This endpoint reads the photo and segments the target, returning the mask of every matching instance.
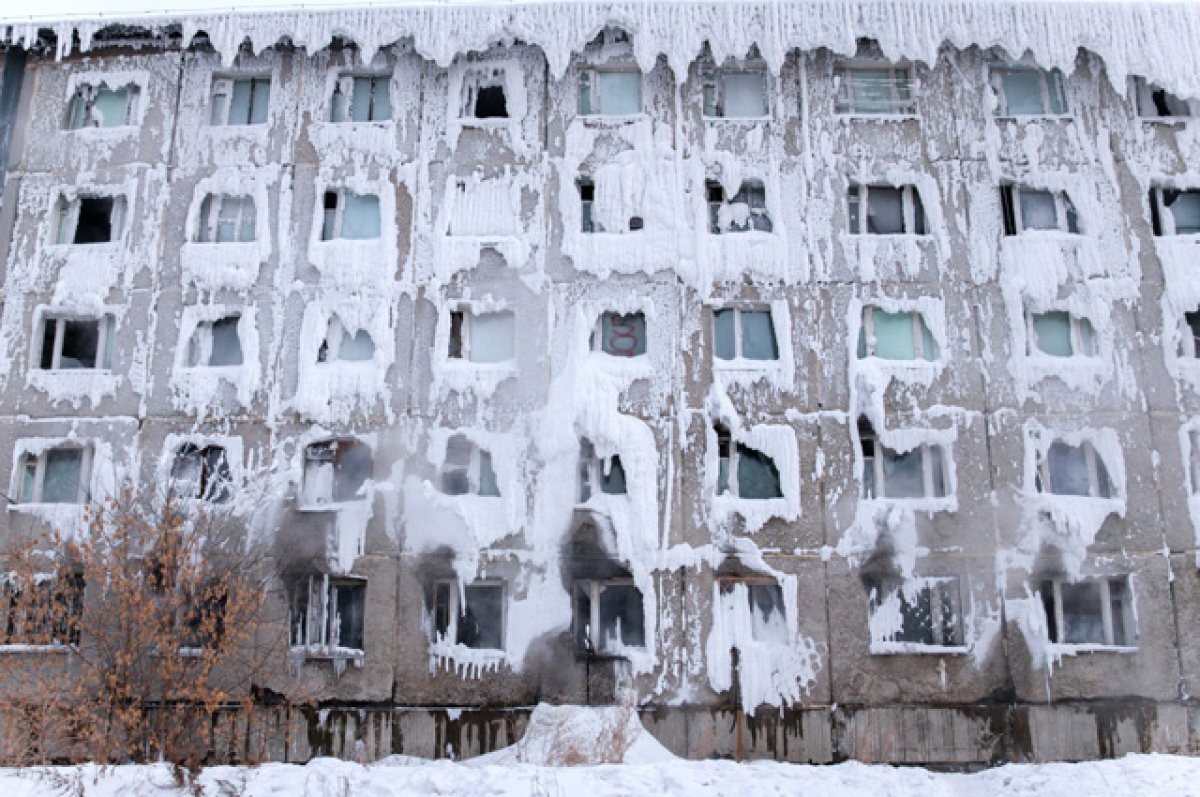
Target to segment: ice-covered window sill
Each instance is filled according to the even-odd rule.
[[[994,117],[997,122],[1016,124],[1027,122],[1063,122],[1067,123],[1074,122],[1075,118],[1072,114],[1034,114],[1012,115],[998,114]]]
[[[924,359],[893,359],[885,358],[874,355],[856,358],[859,362],[872,364],[881,369],[887,369],[909,371],[922,371],[945,365],[941,359],[928,360]]]
[[[82,244],[68,243],[52,243],[47,248],[50,253],[61,256],[82,256],[86,254],[110,254],[120,252],[123,246],[123,240]]]
[[[50,511],[62,511],[68,508],[75,509],[82,509],[82,504],[78,503],[52,503],[39,502],[35,503],[9,503],[7,506],[9,512],[30,513],[34,513]]]
[[[322,645],[304,645],[298,646],[294,645],[289,648],[288,657],[294,660],[307,661],[349,661],[354,663],[356,667],[362,667],[365,657],[364,650]]]
[[[847,233],[847,237],[853,241],[875,240],[894,241],[911,241],[919,243],[932,241],[934,237],[930,234],[896,233],[868,233]]]
[[[520,121],[510,117],[477,118],[473,117],[462,117],[459,121],[461,126],[465,129],[501,130],[506,129],[515,121]]]
[[[332,501],[317,503],[298,503],[296,507],[296,511],[308,513],[335,512],[346,510],[351,508],[365,499],[356,499],[348,501]]]
[[[894,497],[860,498],[860,504],[866,507],[890,507],[907,508],[915,511],[934,512],[955,511],[956,503],[954,496],[938,497],[915,496],[902,498]]]
[[[967,655],[970,651],[964,646],[931,645],[920,643],[888,642],[872,642],[870,648],[870,654],[875,655],[893,656],[898,655],[931,655],[935,656],[958,655]]]
[[[585,125],[595,127],[613,127],[629,125],[647,119],[648,115],[644,113],[624,115],[603,115],[597,114],[581,115],[577,116]]]
[[[1139,121],[1144,125],[1154,126],[1175,127],[1182,128],[1187,126],[1189,122],[1195,121],[1194,117],[1139,117]]]
[[[835,115],[836,118],[848,123],[865,122],[886,122],[890,123],[919,122],[921,117],[915,113],[840,113]]]
[[[1090,653],[1101,653],[1134,654],[1140,649],[1136,646],[1123,646],[1099,644],[1081,644],[1047,643],[1046,652],[1051,655],[1074,655]]]
[[[713,233],[710,228],[708,233],[710,240],[716,239],[732,241],[740,241],[749,244],[749,243],[773,241],[780,240],[781,236],[776,233],[750,229],[751,230],[730,230]]]
[[[705,123],[720,124],[728,124],[736,126],[751,126],[769,123],[772,121],[772,117],[768,116],[748,117],[724,117],[704,116],[703,118]]]
[[[133,137],[141,127],[134,125],[122,125],[113,127],[84,127],[73,129],[67,129],[63,131],[69,136],[85,140],[90,139],[115,139]]]
[[[67,654],[75,652],[76,648],[72,645],[58,643],[40,644],[23,644],[18,643],[0,645],[0,655],[5,654]]]
[[[502,363],[478,363],[468,360],[448,359],[445,364],[445,370],[462,374],[473,373],[501,376],[515,376],[517,372],[515,363],[509,361]]]

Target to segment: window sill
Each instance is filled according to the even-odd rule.
[[[1074,122],[1075,118],[1072,114],[1058,114],[1044,113],[1042,114],[997,114],[992,118],[1001,122],[1018,123],[1030,121],[1051,121]]]
[[[110,368],[29,368],[29,377],[35,379],[40,376],[67,377],[76,376],[85,377],[93,377],[116,376],[115,372]]]
[[[516,120],[512,117],[494,117],[488,118],[460,117],[459,122],[460,126],[465,129],[471,129],[469,128],[488,130],[504,129],[510,126]]]
[[[1122,646],[1092,643],[1082,644],[1056,643],[1048,642],[1046,646],[1047,653],[1054,655],[1075,655],[1091,653],[1111,653],[1128,655],[1137,653],[1140,649],[1136,646]]]
[[[768,372],[782,369],[786,366],[781,359],[759,360],[742,357],[727,360],[714,357],[713,370],[719,372],[745,373],[750,372]]]
[[[648,115],[644,112],[636,114],[615,115],[593,114],[578,114],[576,118],[580,120],[586,125],[590,126],[603,127],[621,126],[628,125],[647,119]]]
[[[288,659],[307,661],[329,661],[342,662],[349,661],[354,663],[356,667],[362,667],[365,657],[364,650],[323,645],[294,645],[289,648]]]
[[[900,113],[896,112],[880,113],[858,112],[835,112],[835,118],[841,119],[847,122],[871,121],[886,122],[921,122],[920,116],[914,112],[910,113]]]
[[[880,357],[873,354],[865,357],[855,357],[856,361],[864,363],[871,363],[882,368],[909,370],[916,370],[945,365],[941,359],[895,359]]]
[[[717,124],[726,123],[742,126],[746,126],[770,123],[774,119],[769,115],[764,116],[746,117],[705,116],[703,118],[704,122]]]
[[[356,499],[341,501],[331,501],[320,503],[297,503],[295,509],[300,512],[309,513],[337,512],[349,509],[358,503],[365,501],[365,497]]]
[[[67,654],[76,652],[77,648],[73,645],[60,643],[38,644],[31,644],[15,643],[13,644],[0,644],[0,655],[7,654]]]
[[[85,505],[79,502],[40,502],[18,503],[14,502],[8,504],[7,507],[9,512],[33,513],[51,511],[61,511],[65,508],[80,509]]]
[[[885,240],[902,241],[909,240],[919,242],[928,242],[933,240],[933,235],[928,233],[916,234],[918,233],[871,233],[846,233],[851,240],[861,241],[862,240]]]
[[[1182,128],[1187,126],[1188,122],[1195,121],[1196,117],[1184,116],[1177,116],[1173,117],[1138,117],[1138,119],[1143,125],[1160,126],[1166,126]]]
[[[922,643],[890,642],[871,642],[870,649],[870,655],[890,656],[907,655],[953,656],[966,655],[970,652],[966,646],[931,645]]]

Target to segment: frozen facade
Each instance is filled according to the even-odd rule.
[[[272,547],[290,645],[268,690],[318,699],[319,710],[279,708],[263,731],[269,756],[300,761],[314,754],[468,756],[513,742],[534,702],[637,704],[654,735],[678,755],[973,765],[1012,759],[1088,759],[1134,751],[1194,751],[1200,726],[1200,545],[1200,122],[1199,11],[1182,4],[843,3],[442,4],[382,10],[3,26],[0,151],[8,157],[0,206],[0,483],[6,491],[5,536],[46,523],[77,530],[83,503],[128,482],[165,485],[239,513]]]

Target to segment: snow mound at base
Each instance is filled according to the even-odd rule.
[[[676,760],[675,756],[658,742],[645,728],[633,707],[617,706],[610,707],[560,706],[540,704],[532,712],[524,736],[510,747],[469,760],[467,764],[500,765],[524,763],[548,766],[570,766],[612,763],[647,764]]]

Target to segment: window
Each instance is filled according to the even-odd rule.
[[[89,484],[92,453],[90,447],[63,445],[45,450],[39,454],[27,453],[21,455],[19,467],[20,481],[20,504],[85,504],[90,498]]]
[[[646,323],[644,314],[640,312],[622,314],[612,311],[603,312],[591,336],[590,346],[593,351],[599,351],[612,356],[629,358],[644,355],[646,351]]]
[[[921,443],[906,452],[898,452],[880,445],[868,420],[861,418],[858,427],[859,441],[863,464],[863,499],[913,499],[946,497],[946,479],[943,447],[937,444]]]
[[[1027,313],[1028,331],[1028,354],[1033,355],[1041,354],[1054,357],[1093,356],[1097,354],[1094,330],[1089,320],[1064,311],[1054,310],[1041,313]]]
[[[348,122],[374,122],[390,120],[392,114],[390,98],[391,75],[369,75],[363,76],[341,75],[336,83],[331,101],[331,122],[337,123]]]
[[[238,330],[241,317],[235,314],[210,321],[202,321],[198,323],[189,341],[186,362],[187,367],[222,367],[239,366],[243,364],[243,355]]]
[[[505,93],[505,69],[497,67],[468,70],[464,76],[461,115],[464,119],[475,120],[505,118],[509,116]]]
[[[364,484],[373,472],[372,454],[369,447],[357,440],[339,439],[310,444],[305,450],[304,491],[305,505],[311,507],[332,503],[364,499]]]
[[[863,310],[862,324],[859,335],[857,353],[858,358],[876,357],[881,359],[901,361],[923,360],[930,361],[937,359],[937,350],[931,333],[921,313],[916,311],[905,311],[889,312],[877,307],[866,306]]]
[[[500,493],[495,473],[492,466],[491,453],[480,448],[467,437],[456,434],[447,439],[445,458],[441,468],[440,477],[442,492],[448,495],[462,495],[469,494],[492,497],[499,497]]]
[[[1189,460],[1188,468],[1189,484],[1189,494],[1193,496],[1200,496],[1200,429],[1193,428],[1187,432],[1187,441]]]
[[[1151,220],[1154,235],[1159,236],[1182,235],[1193,235],[1200,234],[1200,190],[1179,190],[1161,187],[1152,189],[1150,195]]]
[[[876,67],[840,67],[835,72],[836,95],[835,102],[835,112],[839,114],[894,114],[913,115],[916,111],[910,70],[906,67],[882,65]]]
[[[706,181],[706,193],[709,212],[709,233],[714,234],[751,231],[772,232],[772,223],[767,210],[765,188],[760,180],[742,182],[737,194],[726,202],[724,190],[718,181]]]
[[[745,71],[723,71],[709,68],[703,72],[703,116],[711,118],[761,118],[768,115],[765,72],[755,70]]]
[[[251,242],[256,239],[256,212],[254,200],[249,196],[237,196],[208,194],[202,202],[196,241],[204,243]]]
[[[493,364],[511,361],[514,357],[514,337],[515,333],[514,314],[509,311],[475,313],[464,310],[451,312],[448,357],[480,364]]]
[[[56,213],[57,217],[56,243],[81,245],[107,243],[119,241],[122,237],[126,205],[125,198],[121,196],[108,196],[86,195],[70,201],[64,197],[59,200]]]
[[[1046,617],[1048,637],[1051,642],[1059,644],[1093,645],[1117,647],[1132,647],[1138,645],[1130,586],[1126,576],[1091,580],[1073,583],[1058,578],[1041,581],[1040,592]]]
[[[106,370],[111,369],[115,342],[115,317],[106,314],[100,318],[86,318],[55,316],[44,316],[41,321],[41,348],[37,362],[40,369],[49,370],[70,370],[83,369]]]
[[[50,645],[54,646],[77,645],[80,640],[80,625],[83,609],[82,602],[84,583],[82,574],[36,580],[19,586],[6,579],[0,598],[4,619],[3,634],[0,645]]]
[[[292,646],[322,649],[326,652],[334,652],[338,649],[361,652],[364,647],[364,623],[366,582],[359,580],[333,578],[327,574],[313,574],[299,582],[293,590],[290,615],[290,642]]]
[[[1078,445],[1070,445],[1060,440],[1055,440],[1044,455],[1039,457],[1035,479],[1035,489],[1041,493],[1101,498],[1113,498],[1113,489],[1104,462],[1090,442],[1085,441]]]
[[[1136,112],[1139,117],[1152,119],[1190,117],[1192,113],[1188,102],[1163,89],[1141,77],[1136,77],[1135,82],[1135,98]]]
[[[1003,185],[1000,189],[1005,235],[1017,235],[1027,231],[1057,231],[1079,234],[1078,213],[1066,192],[1035,189],[1011,185]]]
[[[742,443],[734,443],[727,429],[717,425],[718,466],[717,495],[729,494],[744,499],[769,499],[782,497],[779,471],[770,457]]]
[[[891,235],[908,234],[923,235],[927,233],[925,214],[919,192],[915,186],[851,185],[848,191],[848,205],[849,229],[851,234],[872,234]]]
[[[374,360],[375,346],[370,334],[364,329],[357,330],[351,335],[338,317],[333,315],[329,323],[326,336],[318,349],[317,358],[318,363],[336,362],[365,362]]]
[[[580,114],[602,116],[627,116],[641,113],[641,73],[633,70],[614,70],[586,69],[580,73]]]
[[[956,647],[964,645],[961,621],[960,592],[958,577],[943,577],[919,578],[905,582],[889,578],[873,578],[868,581],[870,612],[871,643],[897,643],[943,647]]]
[[[226,503],[232,496],[232,478],[226,451],[223,447],[214,445],[202,446],[186,443],[177,450],[171,469],[171,479],[176,495],[218,503]]]
[[[629,580],[584,580],[575,583],[575,610],[574,614],[576,650],[579,655],[619,655],[623,648],[645,648],[645,634],[642,593]]]
[[[1179,356],[1187,358],[1195,358],[1200,357],[1200,307],[1196,310],[1185,312],[1183,320],[1183,327],[1180,342]]]
[[[738,359],[757,361],[773,361],[779,359],[778,347],[770,309],[721,308],[714,310],[714,354],[717,359],[727,361]]]
[[[338,239],[376,239],[380,237],[381,231],[380,201],[377,195],[361,195],[342,190],[325,192],[323,202],[323,216],[321,240],[326,241]]]
[[[582,178],[577,181],[577,187],[580,195],[581,209],[582,233],[589,233],[601,231],[593,220],[593,210],[595,198],[595,184],[590,178]]]
[[[1061,73],[1056,70],[1047,70],[1032,68],[1005,68],[992,68],[990,81],[998,97],[998,102],[995,112],[997,116],[1034,116],[1063,115],[1068,113]]]
[[[591,499],[595,486],[599,486],[601,493],[611,495],[623,495],[627,493],[626,482],[626,475],[619,456],[615,455],[602,458],[598,457],[591,442],[584,437],[580,446],[578,504],[585,504]]]
[[[69,104],[67,120],[67,128],[74,130],[89,128],[113,128],[133,125],[137,120],[140,90],[138,86],[133,84],[112,88],[104,84],[98,86],[85,84],[78,87]]]
[[[504,649],[504,588],[502,584],[484,582],[465,585],[460,591],[458,583],[453,581],[440,581],[435,584],[434,617],[435,641],[447,641],[470,648],[500,650]]]
[[[271,80],[265,77],[248,77],[244,78],[214,78],[211,99],[210,122],[211,126],[254,125],[266,123],[270,96]]]
[[[787,643],[788,639],[785,605],[781,586],[773,580],[752,580],[740,578],[720,577],[719,588],[722,595],[737,599],[738,593],[744,591],[750,615],[752,640],[759,642]]]

